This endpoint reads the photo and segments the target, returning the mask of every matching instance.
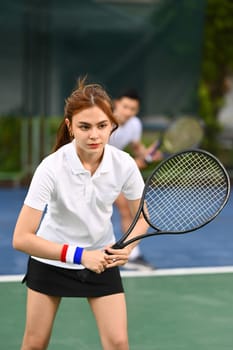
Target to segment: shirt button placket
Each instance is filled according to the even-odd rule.
[[[92,195],[93,187],[92,181],[90,176],[88,176],[86,180],[85,187],[85,198],[87,203],[89,203],[91,200]]]

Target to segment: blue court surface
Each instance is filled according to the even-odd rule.
[[[210,223],[204,227],[198,230],[188,234],[178,235],[163,235],[145,239],[140,243],[141,249],[144,255],[149,262],[156,266],[158,270],[162,269],[200,267],[233,266],[233,196],[232,193],[226,206],[220,214]],[[10,275],[23,274],[25,271],[27,259],[26,255],[13,249],[11,243],[14,226],[26,193],[26,188],[0,188],[0,275]],[[114,209],[113,221],[117,237],[120,237],[120,225],[118,212]]]

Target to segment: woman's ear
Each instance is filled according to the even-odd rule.
[[[72,132],[70,120],[67,118],[65,118],[65,123],[69,132],[71,138],[72,136],[73,138],[73,133]]]
[[[67,126],[69,130],[70,128],[70,122],[68,118],[65,118],[65,123]]]

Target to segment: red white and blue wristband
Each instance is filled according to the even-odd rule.
[[[64,244],[62,248],[60,259],[62,262],[76,264],[81,264],[82,255],[83,251],[84,248],[81,248],[79,247],[66,244]]]

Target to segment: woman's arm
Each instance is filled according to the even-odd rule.
[[[19,250],[27,254],[42,258],[54,260],[61,260],[61,253],[63,248],[63,244],[59,244],[45,239],[36,235],[36,232],[39,226],[42,216],[43,212],[39,210],[34,209],[26,205],[24,205],[19,215],[14,232],[13,239],[13,247],[17,250]],[[104,252],[97,250],[89,251],[83,250],[81,262],[84,266],[97,273],[101,273],[104,269],[107,264]]]
[[[21,210],[15,228],[13,236],[13,247],[17,250],[19,250],[29,255],[43,258],[56,260],[60,260],[61,252],[63,245],[53,242],[47,240],[36,235],[36,232],[39,226],[43,213],[42,211],[32,208],[26,205],[24,205]]]
[[[145,220],[143,216],[143,214],[141,214],[133,230],[127,239],[128,240],[136,236],[146,233],[149,227],[148,223]],[[138,210],[140,202],[140,199],[136,200],[128,200],[130,210],[133,218],[134,218]],[[128,246],[131,251],[139,242],[139,240],[134,242]]]

